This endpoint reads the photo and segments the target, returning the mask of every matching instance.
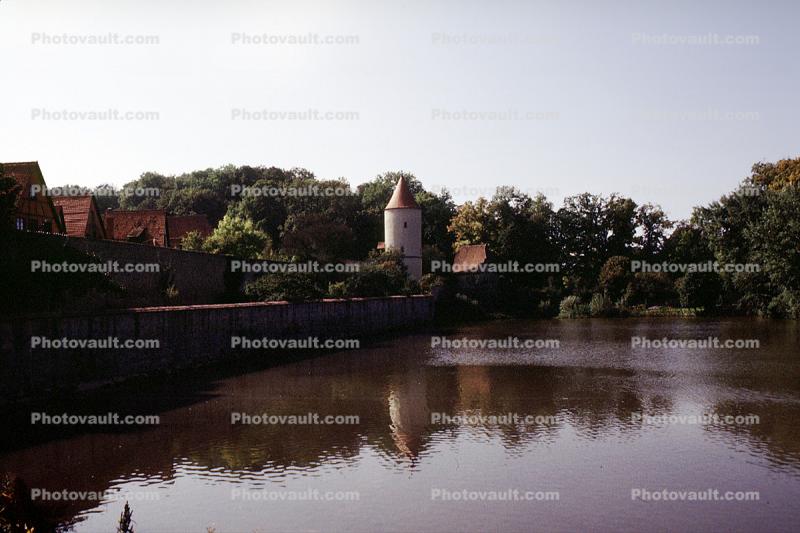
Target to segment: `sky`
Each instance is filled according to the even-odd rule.
[[[169,175],[228,164],[307,168],[323,179],[344,177],[354,186],[387,171],[402,170],[415,174],[429,190],[448,188],[458,202],[492,194],[497,185],[512,185],[530,193],[543,192],[559,207],[563,197],[584,192],[625,194],[640,203],[660,203],[674,220],[690,216],[692,206],[707,204],[734,189],[755,162],[800,156],[800,31],[800,1],[499,1],[167,0],[0,0],[0,56],[3,65],[0,86],[0,162],[38,160],[48,184],[123,184],[150,170]]]

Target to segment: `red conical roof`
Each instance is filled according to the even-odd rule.
[[[385,209],[395,209],[402,208],[421,209],[417,203],[406,182],[405,178],[401,176],[397,183],[391,198]]]

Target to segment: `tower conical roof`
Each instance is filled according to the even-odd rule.
[[[402,208],[421,209],[417,203],[406,182],[405,178],[401,176],[397,183],[391,198],[385,209],[397,209]]]

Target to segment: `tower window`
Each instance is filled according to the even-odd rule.
[[[404,248],[405,247],[401,246],[401,253],[404,253]]]
[[[407,228],[407,222],[404,222],[404,228]]]

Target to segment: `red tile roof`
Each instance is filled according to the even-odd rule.
[[[395,188],[391,198],[385,209],[394,209],[403,208],[420,209],[403,176],[401,176]]]
[[[453,263],[453,271],[460,272],[476,269],[480,265],[486,262],[487,258],[486,244],[480,244],[478,245],[464,245],[459,248],[455,255]]]
[[[5,177],[10,177],[15,179],[22,189],[20,192],[20,197],[25,196],[30,196],[30,189],[33,179],[37,172],[41,172],[38,168],[38,162],[20,162],[2,163]]]
[[[211,234],[212,230],[205,214],[199,215],[168,216],[167,220],[167,224],[169,239],[169,246],[177,248],[186,234],[192,231],[198,231],[203,238],[207,237]]]
[[[93,200],[92,195],[85,195],[83,196],[73,196],[53,197],[52,199],[55,205],[62,208],[67,234],[70,236],[86,236]]]
[[[169,241],[168,235],[167,216],[165,210],[142,210],[132,211],[110,210],[104,214],[104,220],[107,239],[136,242],[165,247]]]
[[[5,177],[13,178],[21,188],[15,205],[17,216],[33,217],[40,221],[49,220],[56,226],[51,230],[59,232],[64,230],[63,220],[59,217],[59,211],[45,191],[38,191],[35,195],[31,195],[31,187],[35,184],[46,187],[43,174],[37,161],[29,162],[11,162],[2,164]]]

